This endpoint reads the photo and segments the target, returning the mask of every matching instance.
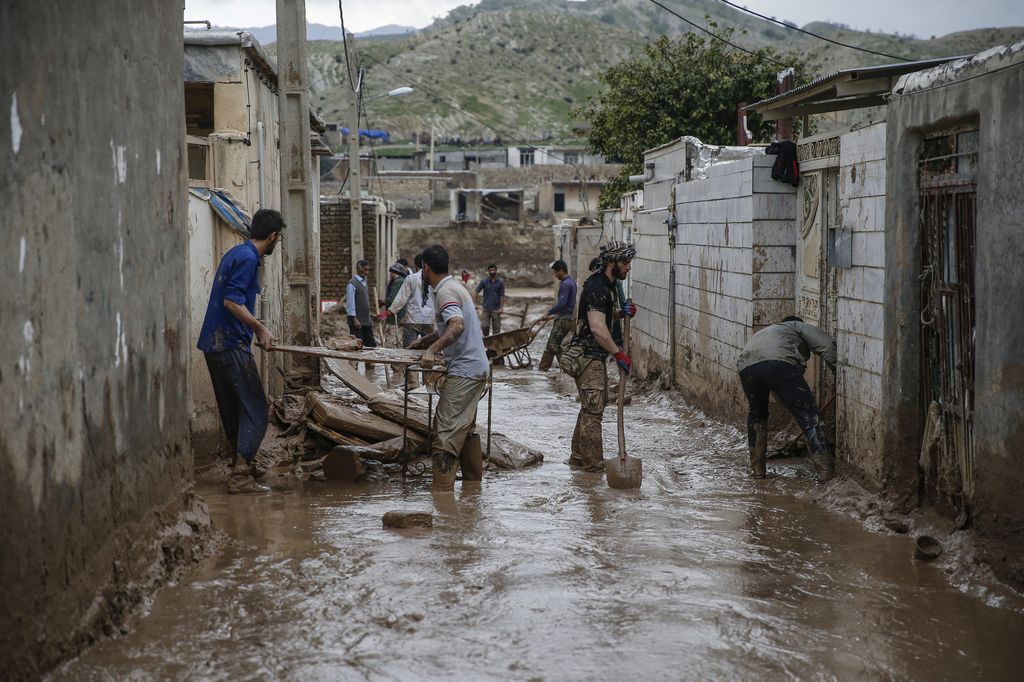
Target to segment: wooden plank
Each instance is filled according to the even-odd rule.
[[[422,351],[402,349],[387,349],[383,348],[367,349],[356,351],[347,351],[333,350],[322,347],[290,346],[274,346],[269,349],[272,351],[314,356],[324,358],[330,358],[376,364],[403,365],[413,365],[418,363],[422,355]]]
[[[342,434],[360,437],[372,442],[378,442],[401,436],[403,432],[402,426],[367,411],[327,399],[322,395],[310,394],[308,398],[311,409],[310,414],[318,423]]]
[[[401,391],[390,391],[382,392],[368,401],[369,406],[371,411],[386,419],[401,425],[403,421],[405,410]],[[428,426],[427,404],[410,396],[408,407],[408,429],[425,435],[429,433]]]
[[[306,425],[309,429],[335,443],[340,445],[357,446],[365,446],[369,443],[362,439],[355,437],[341,434],[320,424],[312,419],[306,419]]]
[[[350,389],[367,401],[381,393],[383,389],[361,373],[349,362],[335,358],[324,358],[324,363],[328,370]]]

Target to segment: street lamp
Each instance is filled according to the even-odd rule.
[[[386,93],[374,96],[363,100],[363,105],[373,101],[387,97],[396,97],[414,93],[414,88],[407,86],[401,86]]]

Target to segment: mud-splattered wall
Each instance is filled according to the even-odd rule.
[[[886,464],[880,429],[881,421],[885,260],[885,123],[880,123],[841,135],[840,143],[839,196],[840,227],[849,234],[848,267],[837,268],[837,356],[836,453],[844,473],[853,474],[870,488],[879,489],[884,483]]]
[[[191,457],[188,438],[187,359],[189,344],[185,229],[181,3],[156,0],[113,0],[85,3],[14,1],[0,3],[0,41],[4,46],[4,65],[0,72],[0,231],[4,245],[0,280],[0,460],[0,497],[4,500],[0,542],[0,679],[29,679],[103,632],[115,631],[122,611],[139,598],[136,580],[163,561],[174,563],[174,547],[162,549],[156,533],[190,503]]]
[[[761,154],[709,167],[706,178],[683,183],[681,176],[685,163],[685,144],[658,149],[647,157],[655,163],[655,179],[645,185],[644,208],[634,219],[634,237],[638,253],[631,272],[633,298],[642,311],[633,325],[635,359],[642,374],[671,373],[677,386],[710,413],[740,419],[746,408],[734,364],[751,333],[793,311],[795,188],[770,179],[772,158]],[[673,212],[678,223],[675,248],[670,250],[667,223]],[[669,285],[670,261],[675,270],[674,297]]]

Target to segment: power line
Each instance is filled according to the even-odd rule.
[[[779,66],[789,68],[791,65],[783,63],[764,54],[750,50],[731,42],[723,37],[704,27],[690,20],[675,10],[663,4],[657,0],[649,0],[650,2],[668,12],[689,25],[717,40],[761,60],[770,62]]]
[[[720,0],[725,4],[735,9],[790,29],[838,46],[900,61],[914,61],[908,58],[889,54],[841,42],[813,32],[788,24],[784,22],[738,5],[728,0]]]
[[[345,57],[347,78],[350,88],[354,93],[357,89],[352,75],[353,71],[349,58],[350,53],[347,38],[347,31],[345,26],[343,6],[342,0],[339,0],[338,4],[343,42],[343,48],[345,53]]]

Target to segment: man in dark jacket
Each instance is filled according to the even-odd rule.
[[[767,426],[769,411],[769,394],[774,393],[780,402],[791,412],[802,429],[819,482],[830,480],[834,475],[834,462],[824,443],[819,424],[820,414],[815,397],[804,377],[806,363],[812,353],[821,356],[832,371],[836,368],[836,342],[832,337],[798,317],[790,316],[779,323],[766,327],[752,336],[739,357],[737,368],[749,405],[748,424],[748,440],[752,477],[766,478]]]

